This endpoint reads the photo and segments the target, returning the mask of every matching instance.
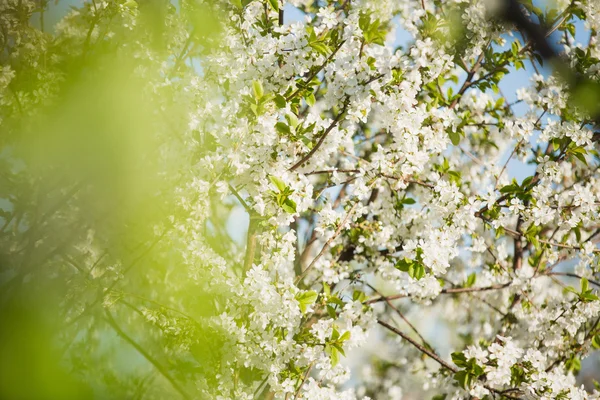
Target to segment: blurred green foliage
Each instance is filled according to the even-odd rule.
[[[177,6],[162,0],[117,0],[85,2],[69,13],[56,27],[44,26],[43,17],[57,4],[43,1],[7,1],[0,5],[0,99],[0,339],[0,399],[195,398],[196,382],[213,382],[222,342],[219,333],[198,321],[216,313],[217,296],[190,279],[175,235],[171,235],[175,225],[191,217],[180,203],[180,190],[194,163],[194,152],[186,147],[187,118],[193,106],[184,89],[189,80],[201,74],[191,64],[218,43],[221,23],[218,9],[205,2],[181,1]]]

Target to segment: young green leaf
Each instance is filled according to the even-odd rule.
[[[288,198],[286,198],[283,203],[282,206],[283,210],[290,214],[292,214],[296,212],[297,207],[296,203],[292,200]]]
[[[305,97],[305,100],[308,105],[312,107],[316,102],[315,96],[314,93],[310,93],[309,95]]]
[[[264,93],[264,92],[261,81],[255,80],[252,83],[254,95],[255,99],[259,100],[260,99],[263,97]]]
[[[310,290],[312,291],[307,291],[299,293],[295,297],[299,304],[299,306],[302,312],[305,313],[309,306],[313,304],[316,300],[318,296],[317,292]]]
[[[477,275],[475,274],[477,273],[471,273],[468,277],[466,283],[465,282],[465,287],[471,287],[475,284]]]
[[[277,131],[281,134],[286,136],[291,134],[291,131],[289,126],[283,122],[277,122],[275,126]]]
[[[450,130],[448,133],[450,139],[453,145],[457,146],[460,142],[460,135],[458,132]]]
[[[287,103],[286,98],[279,94],[276,94],[274,98],[274,101],[277,107],[280,108],[285,108]]]
[[[282,192],[285,190],[286,186],[284,182],[278,178],[274,176],[270,175],[269,178],[272,183],[277,187],[280,192]]]

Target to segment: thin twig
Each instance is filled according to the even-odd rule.
[[[428,349],[421,345],[413,339],[408,336],[401,331],[384,321],[378,319],[377,322],[389,330],[398,335],[410,343],[420,351],[424,354],[428,356],[440,364],[441,366],[454,373],[458,372],[458,369],[448,363],[436,354]],[[490,386],[484,384],[484,387],[491,391],[495,393],[501,394],[506,397],[512,399],[521,399],[518,397],[505,394],[509,391],[501,391]],[[515,391],[518,389],[514,389]]]
[[[377,323],[383,326],[394,333],[398,335],[410,343],[420,351],[439,363],[443,367],[449,370],[454,373],[455,373],[459,370],[448,363],[436,354],[405,334],[401,331],[382,320],[377,320]]]
[[[463,287],[442,289],[441,294],[454,294],[476,292],[488,291],[495,290],[500,290],[509,287],[513,282],[509,282],[504,284],[499,284],[483,287]],[[371,304],[379,302],[392,300],[409,297],[405,294],[396,294],[398,295],[383,296],[365,301],[364,304]]]
[[[544,275],[551,276],[566,276],[574,278],[582,279],[585,278],[575,273],[563,272],[551,272]],[[600,282],[587,278],[585,279],[588,279],[588,282],[598,287],[600,287]]]
[[[314,362],[310,364],[303,378],[303,379],[295,393],[293,400],[297,400],[299,395],[300,395],[301,390],[305,383],[314,365]]]
[[[295,164],[289,168],[289,171],[293,171],[301,166],[312,157],[313,154],[317,151],[324,141],[328,135],[334,128],[342,118],[346,111],[348,106],[348,101],[345,101],[343,106],[341,110],[335,118],[326,129],[319,140],[311,150]]]
[[[191,398],[180,385],[157,360],[156,360],[143,348],[123,331],[118,325],[109,311],[105,309],[106,320],[120,337],[130,344],[132,346],[158,370],[171,384],[178,393],[186,400]]]

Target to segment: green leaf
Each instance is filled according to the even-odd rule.
[[[518,60],[519,61],[515,61],[515,66],[516,70],[523,69],[525,68],[524,63],[522,61]]]
[[[416,203],[416,200],[412,198],[407,198],[409,197],[402,199],[402,203],[405,204],[411,205]]]
[[[259,115],[258,108],[256,104],[250,104],[250,108],[254,115],[257,116]]]
[[[299,123],[298,119],[296,115],[292,113],[290,113],[285,115],[285,117],[291,127],[297,127]]]
[[[552,143],[554,151],[558,150],[560,147],[560,142],[558,140],[554,139],[553,139],[551,143]]]
[[[331,363],[332,367],[335,367],[339,362],[339,350],[334,347],[332,347],[331,350]]]
[[[462,352],[453,352],[451,355],[452,360],[454,364],[458,366],[460,368],[464,368],[467,366],[467,362],[466,357]]]
[[[425,275],[425,269],[423,265],[420,263],[416,262],[412,264],[412,268],[409,269],[409,275],[415,279],[418,280],[422,279]]]
[[[333,327],[331,336],[331,340],[333,341],[337,341],[337,340],[340,336],[339,331],[334,327]]]
[[[402,271],[407,272],[408,272],[414,261],[405,257],[406,258],[401,259],[396,262],[395,267],[396,268]]]
[[[518,184],[514,183],[501,187],[500,192],[504,194],[518,192],[520,191],[520,187]]]
[[[516,41],[514,41],[511,46],[511,51],[514,57],[515,56],[518,54],[519,50],[519,43]]]
[[[292,200],[288,198],[286,198],[282,205],[283,210],[291,214],[295,213],[297,209],[297,207],[296,203]]]
[[[600,349],[600,334],[593,336],[591,343],[594,348],[596,349]]]
[[[291,133],[290,127],[286,124],[282,122],[277,122],[275,126],[276,130],[281,134],[286,135],[290,135]]]
[[[279,0],[269,0],[269,2],[271,6],[275,11],[279,11]]]
[[[528,176],[522,181],[521,186],[524,189],[531,184],[532,180],[533,180],[534,176]]]
[[[517,364],[516,364],[511,367],[511,384],[514,386],[518,386],[523,382],[524,382],[526,378],[526,374],[524,370]]]
[[[252,83],[254,95],[257,100],[262,98],[264,94],[264,90],[263,89],[262,84],[260,81],[254,80]]]
[[[459,371],[454,374],[455,381],[456,380],[462,388],[467,389],[471,387],[472,377],[469,373],[463,370]]]
[[[314,93],[310,93],[309,95],[305,97],[305,100],[308,105],[312,107],[316,102],[315,96]]]
[[[598,296],[595,295],[589,291],[588,292],[581,294],[580,297],[583,301],[595,301],[599,300]]]
[[[367,298],[366,294],[362,291],[358,290],[354,290],[353,295],[353,301],[357,301],[361,302],[361,303],[367,299]]]
[[[308,307],[309,306],[313,304],[316,300],[318,296],[318,295],[315,291],[311,290],[312,291],[307,291],[299,293],[295,297],[299,304],[299,306],[302,312],[305,313]]]
[[[581,368],[581,360],[577,357],[573,355],[570,359],[566,361],[565,366],[567,370],[567,371],[571,371],[575,374],[577,374]]]
[[[274,176],[270,175],[269,178],[272,183],[278,188],[280,192],[283,192],[285,190],[286,186],[284,182],[278,178]]]
[[[450,130],[448,133],[450,139],[453,145],[457,146],[460,142],[460,136],[458,132]]]
[[[575,294],[579,294],[579,293],[576,289],[571,286],[568,286],[564,288],[564,292],[570,292]]]
[[[466,282],[465,287],[471,287],[475,284],[476,280],[476,273],[471,273],[468,277]]]
[[[331,344],[333,348],[335,348],[338,352],[344,356],[345,356],[345,353],[342,346],[337,342]]]
[[[338,342],[343,342],[349,340],[351,336],[351,332],[350,331],[346,331],[338,340]]]
[[[335,319],[337,318],[337,315],[334,307],[330,305],[328,305],[326,306],[327,312],[330,318]]]
[[[287,103],[286,99],[282,95],[278,94],[276,96],[275,94],[274,101],[275,103],[278,108],[285,108]]]
[[[468,363],[469,363],[469,372],[476,378],[482,375],[483,375],[484,371],[482,367],[477,364],[475,358],[471,358]]]
[[[326,300],[328,301],[326,302],[335,304],[341,307],[342,309],[345,305],[345,303],[340,299],[336,296],[332,296]]]
[[[578,242],[581,241],[581,232],[579,228],[580,227],[576,227],[571,230],[575,233],[576,237],[576,238]]]
[[[496,231],[495,237],[498,238],[504,235],[505,231],[504,227],[501,226],[497,228]]]
[[[585,165],[588,166],[587,161],[584,154],[577,152],[573,153],[573,155]]]
[[[310,45],[314,50],[321,54],[325,56],[327,56],[330,50],[328,46],[325,44],[321,42],[311,42]]]
[[[589,289],[589,282],[587,278],[582,278],[580,282],[581,290],[581,292],[582,294],[588,291]]]
[[[457,171],[449,170],[447,172],[450,181],[455,183],[458,186],[460,186],[461,182],[461,173]]]

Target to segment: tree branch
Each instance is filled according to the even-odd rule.
[[[331,123],[326,129],[319,140],[311,150],[295,164],[289,168],[289,171],[293,171],[301,166],[312,157],[313,154],[317,151],[324,141],[329,133],[330,133],[342,118],[346,111],[348,106],[348,101],[346,100],[343,105],[342,109]]]
[[[509,283],[493,285],[485,287],[464,287],[454,288],[442,289],[441,294],[456,294],[463,293],[478,292],[496,290],[500,290],[508,287],[513,283],[509,281]],[[408,295],[402,294],[395,295],[387,296],[382,296],[377,298],[365,301],[364,304],[371,304],[379,302],[392,300],[409,297]]]

